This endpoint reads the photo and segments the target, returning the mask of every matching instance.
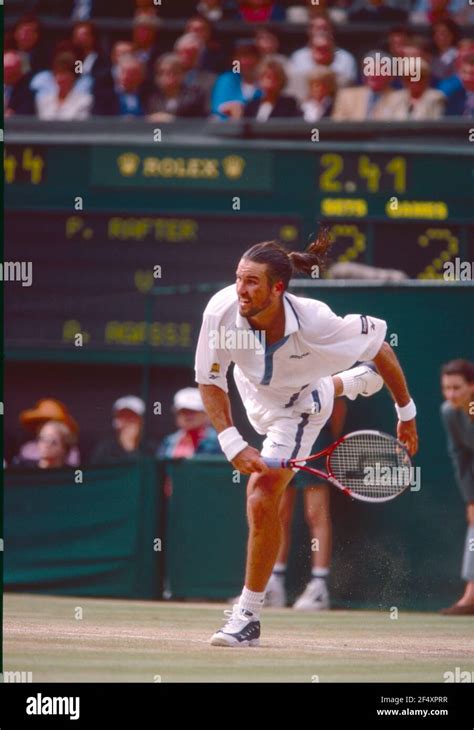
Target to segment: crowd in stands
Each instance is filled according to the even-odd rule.
[[[145,402],[136,395],[126,395],[119,398],[112,404],[110,434],[98,442],[86,462],[90,464],[112,464],[136,459],[140,454],[165,458],[189,458],[197,454],[222,454],[215,429],[210,425],[198,388],[188,387],[175,392],[172,407],[177,430],[167,436],[159,443],[144,435],[144,422],[146,414]],[[42,398],[31,408],[19,413],[19,422],[23,431],[29,435],[13,457],[5,466],[14,467],[47,469],[66,467],[76,467],[85,463],[79,449],[79,426],[64,403],[54,398]]]
[[[190,15],[185,17],[184,31],[175,38],[172,48],[163,43],[160,28],[166,20],[165,7],[148,0],[121,0],[113,3],[114,18],[129,18],[131,28],[108,49],[94,21],[111,13],[100,0],[49,0],[32,4],[37,13],[25,14],[5,35],[4,56],[4,115],[35,115],[42,120],[84,120],[91,116],[141,117],[153,121],[168,121],[185,117],[209,118],[218,121],[247,118],[263,122],[276,118],[301,118],[311,123],[327,117],[337,121],[435,119],[445,115],[474,117],[474,39],[467,36],[474,21],[474,6],[458,0],[408,0],[391,4],[386,0],[321,0],[316,4],[284,4],[267,0],[199,0],[189,4]],[[367,48],[359,58],[337,44],[339,23],[385,23],[377,48]],[[41,17],[52,12],[71,20],[70,33],[50,48],[46,43]],[[281,52],[281,28],[293,22],[306,23],[308,42],[288,53]],[[387,73],[392,59],[413,57],[418,63],[416,75]],[[230,20],[239,21],[241,36],[235,36],[231,47],[219,37],[219,23]],[[367,59],[375,60],[369,73]]]

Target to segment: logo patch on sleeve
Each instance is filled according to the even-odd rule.
[[[361,321],[361,333],[364,334],[368,334],[368,321],[366,316],[364,315],[360,315]]]
[[[218,363],[213,363],[210,370],[211,373],[215,373],[219,374],[220,372],[220,364]]]

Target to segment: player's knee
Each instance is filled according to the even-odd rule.
[[[260,490],[257,490],[249,496],[247,506],[249,519],[254,527],[258,528],[266,523],[270,520],[275,520],[275,518],[278,514],[278,503],[273,494]]]

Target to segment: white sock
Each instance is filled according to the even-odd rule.
[[[312,574],[312,579],[321,579],[325,580],[329,575],[330,570],[328,569],[330,568],[313,568],[312,571],[311,576]]]
[[[272,573],[273,576],[279,579],[284,580],[287,566],[286,563],[284,563],[277,562],[274,566]]]
[[[258,617],[263,606],[265,595],[265,591],[261,592],[255,592],[251,591],[244,586],[243,590],[238,603],[240,609],[243,610],[249,611]]]
[[[341,379],[343,386],[343,390],[342,395],[346,397],[351,400],[355,400],[360,392],[359,390],[361,382],[360,379],[356,379],[353,374],[354,368],[341,372],[336,375]]]

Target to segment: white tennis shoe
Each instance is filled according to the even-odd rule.
[[[228,618],[224,626],[211,637],[210,643],[214,646],[234,647],[241,646],[258,646],[260,634],[260,622],[252,612],[240,608],[239,604],[234,604],[233,609],[223,611]]]
[[[300,597],[296,601],[293,606],[294,610],[311,611],[327,610],[330,609],[330,600],[329,593],[327,588],[326,581],[320,578],[313,578],[308,584]]]

